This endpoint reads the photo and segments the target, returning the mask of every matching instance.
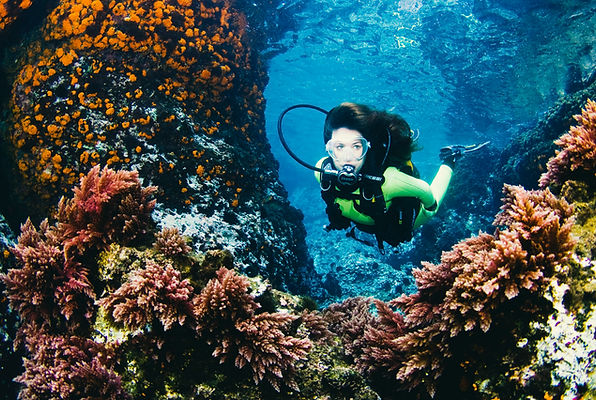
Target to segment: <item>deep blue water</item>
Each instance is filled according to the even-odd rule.
[[[343,101],[355,101],[394,111],[404,116],[411,126],[421,131],[421,142],[426,148],[414,158],[423,173],[432,174],[436,165],[438,149],[448,143],[490,140],[501,147],[520,125],[533,121],[563,93],[571,72],[577,65],[584,78],[593,70],[596,59],[596,1],[460,1],[435,1],[403,0],[399,1],[307,0],[285,5],[294,13],[297,23],[276,45],[287,50],[269,60],[270,81],[266,90],[268,130],[274,153],[281,163],[281,178],[289,188],[301,184],[303,176],[282,149],[276,136],[275,124],[280,111],[295,103],[312,103],[328,109]],[[315,111],[297,115],[295,123],[288,118],[288,140],[295,139],[294,146],[299,153],[310,160],[317,160],[323,153],[320,116]]]
[[[533,123],[562,95],[590,77],[596,62],[596,1],[565,0],[561,1],[467,0],[424,1],[418,0],[306,0],[286,2],[280,9],[292,17],[293,25],[285,35],[271,45],[268,66],[270,80],[265,93],[267,129],[274,154],[280,163],[280,178],[288,190],[293,204],[304,212],[311,248],[321,246],[320,226],[325,222],[324,207],[311,172],[289,158],[277,138],[276,123],[280,111],[295,103],[310,103],[328,109],[344,101],[360,102],[402,114],[414,129],[419,129],[423,150],[414,154],[413,159],[425,180],[430,181],[439,164],[438,149],[453,142],[466,144],[490,140],[494,146],[503,147],[511,137]],[[290,113],[284,123],[286,137],[291,147],[307,162],[314,163],[324,155],[322,132],[323,113],[305,110]]]

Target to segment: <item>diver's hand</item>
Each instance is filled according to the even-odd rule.
[[[457,161],[466,153],[472,152],[480,149],[490,143],[489,141],[483,143],[465,146],[463,145],[452,145],[441,148],[439,156],[443,164],[448,166],[453,169]]]
[[[449,166],[452,169],[454,169],[456,162],[462,157],[463,153],[459,148],[452,146],[448,146],[440,149],[440,153],[439,156],[441,160],[442,164]]]

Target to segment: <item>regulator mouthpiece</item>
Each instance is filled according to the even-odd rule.
[[[356,174],[355,167],[349,164],[345,164],[342,168],[337,176],[338,183],[347,186],[353,185],[357,183],[359,179],[358,175]]]

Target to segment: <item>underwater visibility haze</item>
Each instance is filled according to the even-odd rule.
[[[316,399],[596,399],[596,79],[596,1],[578,0],[0,0],[0,183],[4,190],[0,205],[0,400],[25,399]],[[380,251],[372,234],[323,230],[328,218],[315,175],[286,154],[276,130],[280,113],[295,104],[309,104],[328,111],[343,102],[356,102],[403,116],[418,136],[422,148],[411,156],[424,181],[430,182],[440,166],[439,150],[446,145],[490,144],[459,159],[440,211],[407,242]],[[308,107],[286,113],[282,131],[291,149],[309,165],[326,155],[323,134],[324,113]]]

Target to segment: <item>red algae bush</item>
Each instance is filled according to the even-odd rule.
[[[21,317],[17,345],[25,347],[24,372],[15,380],[22,385],[20,399],[60,398],[65,399],[98,398],[103,399],[193,397],[206,381],[215,379],[214,374],[229,375],[229,381],[220,378],[220,385],[234,386],[239,382],[252,382],[253,391],[266,385],[275,393],[299,389],[294,379],[299,362],[306,360],[313,343],[309,337],[307,326],[311,326],[316,339],[324,334],[319,317],[306,317],[287,311],[262,311],[260,302],[252,293],[249,279],[224,266],[230,257],[220,256],[201,257],[188,250],[178,232],[168,230],[157,233],[149,215],[155,203],[153,187],[142,187],[136,172],[101,169],[97,166],[83,177],[72,198],[62,200],[54,224],[45,219],[37,229],[30,220],[24,224],[16,246],[12,250],[19,265],[2,276],[8,300]],[[299,318],[307,320],[299,337],[292,333],[300,323]]]
[[[361,371],[371,378],[381,395],[390,398],[475,398],[482,399],[531,397],[536,398],[580,398],[594,394],[596,378],[594,367],[596,316],[594,303],[596,267],[592,259],[595,243],[593,229],[595,219],[594,168],[596,162],[595,119],[595,103],[589,100],[581,114],[574,118],[580,123],[555,142],[562,148],[549,163],[540,183],[544,189],[529,191],[520,186],[505,185],[503,204],[493,223],[498,227],[494,234],[482,233],[458,243],[442,255],[440,264],[423,263],[422,267],[413,271],[418,289],[416,293],[402,296],[387,303],[375,299],[376,315],[370,313],[371,299],[349,299],[340,305],[332,305],[326,313],[332,331],[341,337],[346,350]],[[558,197],[549,190],[548,185],[565,196]]]
[[[586,182],[593,190],[596,185],[596,103],[589,98],[581,114],[573,116],[579,125],[572,126],[568,132],[554,142],[562,149],[557,151],[557,155],[548,162],[548,171],[541,176],[540,181],[540,186],[544,188],[550,185],[556,185],[561,186],[565,181],[572,180],[580,180]]]

